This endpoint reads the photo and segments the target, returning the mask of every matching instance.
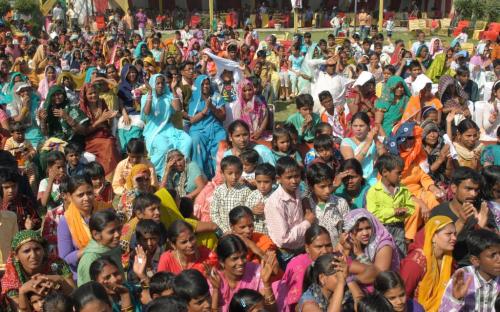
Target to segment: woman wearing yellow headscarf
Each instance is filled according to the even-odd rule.
[[[414,298],[423,306],[425,311],[432,312],[437,312],[439,308],[446,286],[451,276],[454,267],[452,254],[456,241],[456,231],[454,223],[449,217],[443,216],[436,216],[428,220],[424,228],[416,235],[415,242],[410,245],[408,255],[401,263],[400,273],[405,283],[406,292],[409,297]]]
[[[151,183],[151,173],[150,169],[147,165],[143,164],[137,164],[132,167],[126,179],[125,187],[125,191],[121,197],[118,203],[117,207],[117,211],[121,218],[124,223],[128,222],[133,216],[132,210],[132,206],[133,202],[137,195],[141,194],[150,193],[154,193],[156,189]]]

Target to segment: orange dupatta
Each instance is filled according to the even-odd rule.
[[[423,151],[422,135],[423,129],[419,126],[415,126],[413,131],[414,133],[414,145],[412,149],[402,151],[400,149],[400,155],[404,161],[404,166],[403,173],[410,169],[413,163],[418,165],[427,159],[424,149]]]
[[[423,306],[425,311],[437,312],[441,303],[441,300],[452,272],[453,257],[451,252],[445,252],[442,260],[441,267],[438,266],[438,262],[433,253],[433,246],[432,239],[434,234],[449,224],[454,222],[449,217],[443,216],[435,216],[429,220],[425,226],[425,236],[424,240],[423,253],[426,259],[426,272],[419,284],[418,289],[418,302]]]
[[[77,248],[80,250],[84,249],[90,241],[91,235],[90,230],[84,219],[82,217],[77,207],[72,203],[71,203],[68,208],[64,214],[67,224],[73,240],[75,243]]]

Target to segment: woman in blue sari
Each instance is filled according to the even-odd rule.
[[[0,97],[0,104],[5,104],[9,103],[13,100],[14,96],[14,87],[15,83],[22,82],[27,82],[27,77],[21,73],[19,72],[14,72],[10,75],[10,79],[9,83],[4,85],[1,92],[2,93],[2,97]]]
[[[97,74],[97,68],[92,66],[92,67],[87,68],[84,83],[86,84],[92,82],[93,78],[95,79],[95,78]]]
[[[213,94],[209,78],[205,74],[197,77],[194,83],[195,88],[188,107],[188,114],[190,118],[191,125],[189,133],[193,141],[193,151],[192,158],[203,171],[206,176],[210,179],[215,175],[216,156],[219,142],[226,139],[226,132],[223,126],[223,122],[226,116],[226,112],[224,107],[224,103],[218,94]]]
[[[147,149],[149,153],[151,161],[155,167],[157,173],[163,174],[164,170],[166,154],[173,149],[178,149],[189,159],[191,154],[192,141],[191,137],[185,132],[174,127],[171,121],[173,113],[181,110],[181,104],[179,98],[175,97],[171,91],[169,86],[165,83],[166,77],[160,74],[156,74],[151,77],[148,86],[149,90],[147,94],[142,96],[141,103],[141,117],[146,124],[143,133]]]
[[[139,43],[135,49],[133,54],[135,59],[142,59],[148,56],[152,56],[152,54],[149,50],[146,42],[143,41]]]

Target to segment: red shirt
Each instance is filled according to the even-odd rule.
[[[174,251],[170,250],[163,253],[160,258],[158,265],[158,272],[167,271],[165,272],[170,272],[176,275],[180,273],[185,269],[197,269],[199,270],[203,268],[202,264],[207,260],[211,251],[208,248],[201,246],[198,247],[199,256],[197,261],[191,264],[186,268],[183,269],[178,261]]]

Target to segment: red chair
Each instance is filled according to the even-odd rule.
[[[464,28],[469,27],[470,22],[465,20],[461,21],[460,20],[457,26],[454,30],[453,35],[455,37],[459,35],[462,31]]]
[[[488,31],[491,31],[500,32],[500,23],[494,22],[490,23],[490,24],[488,28]]]
[[[200,25],[201,20],[201,16],[197,15],[193,15],[192,17],[191,15],[190,24],[189,22],[190,27],[196,27],[199,23]]]
[[[496,41],[497,37],[498,37],[499,33],[498,31],[493,31],[487,30],[489,31],[483,31],[481,34],[481,38],[485,40]]]

